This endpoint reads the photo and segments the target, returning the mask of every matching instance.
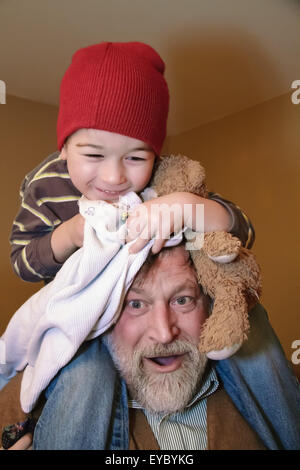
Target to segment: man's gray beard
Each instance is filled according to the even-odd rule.
[[[179,411],[186,407],[193,397],[202,378],[207,362],[207,358],[205,354],[200,353],[196,345],[186,340],[176,340],[168,345],[160,344],[156,344],[143,348],[137,348],[131,356],[126,347],[115,344],[112,335],[108,333],[106,340],[114,362],[127,384],[130,396],[144,408],[150,411],[170,413]],[[186,353],[182,361],[181,367],[172,372],[164,373],[162,372],[146,371],[143,366],[143,357],[157,357],[165,355],[174,355]]]

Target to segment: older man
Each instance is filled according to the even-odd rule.
[[[157,412],[174,412],[184,408],[196,392],[206,367],[207,360],[205,355],[200,354],[197,347],[202,326],[207,316],[208,308],[207,299],[200,290],[194,268],[189,263],[187,251],[179,247],[165,252],[152,264],[147,263],[136,278],[125,300],[122,314],[120,319],[108,337],[109,348],[118,367],[127,384],[131,396],[137,400],[145,409]]]
[[[214,448],[218,441],[218,448],[260,449],[265,448],[258,438],[231,403],[226,394],[218,395],[217,402],[209,397],[219,389],[219,383],[214,369],[207,365],[207,357],[198,350],[199,338],[202,326],[208,314],[209,304],[208,299],[200,289],[195,271],[189,260],[188,253],[181,246],[164,252],[154,261],[149,261],[142,269],[132,286],[125,301],[121,318],[107,338],[113,359],[126,383],[129,391],[130,421],[130,447],[140,449],[199,449]],[[223,412],[222,421],[218,421],[220,411]],[[139,409],[143,410],[144,415],[135,413]],[[207,429],[207,420],[214,429]]]
[[[238,355],[226,361],[221,361],[217,366],[229,395],[225,392],[213,366],[197,349],[201,329],[209,310],[209,302],[198,284],[194,268],[183,245],[175,248],[163,250],[159,255],[150,257],[136,278],[125,299],[122,314],[116,325],[102,340],[96,339],[86,343],[71,362],[60,374],[60,380],[52,382],[46,393],[47,401],[34,432],[34,449],[112,449],[262,449],[299,448],[300,442],[299,416],[300,402],[299,386],[286,365],[279,345],[276,350],[276,357],[266,354],[263,345],[271,331],[262,331],[260,322],[256,320],[255,341],[262,348],[257,353],[257,366],[253,356],[249,366],[246,344]],[[88,369],[92,384],[83,384],[81,378],[82,367]],[[251,313],[252,318],[264,314],[260,306]],[[240,372],[246,369],[247,384]],[[287,395],[281,395],[286,388]],[[268,394],[268,387],[273,389]],[[248,343],[251,345],[251,334]]]

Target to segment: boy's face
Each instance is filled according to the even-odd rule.
[[[103,200],[109,202],[117,201],[122,196],[131,191],[140,192],[145,188],[150,180],[155,159],[155,155],[152,149],[142,141],[129,137],[106,131],[91,129],[80,129],[69,137],[61,152],[61,158],[66,160],[70,177],[75,187],[86,197],[91,200]]]

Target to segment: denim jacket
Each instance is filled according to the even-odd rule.
[[[47,401],[35,429],[33,449],[38,450],[125,450],[129,448],[129,422],[126,384],[114,367],[111,357],[106,347],[98,338],[84,344],[76,356],[51,383],[47,390]],[[251,334],[238,353],[228,359],[214,363],[217,373],[234,404],[257,434],[268,449],[291,449],[295,450],[300,448],[300,385],[289,367],[281,346],[268,321],[266,312],[261,305],[257,305],[250,314]]]

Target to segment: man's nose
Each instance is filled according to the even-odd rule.
[[[179,328],[177,324],[177,317],[170,307],[162,302],[153,308],[149,320],[149,337],[152,341],[160,343],[165,344],[169,343],[176,339],[180,332]]]
[[[100,167],[100,175],[101,181],[108,184],[112,186],[120,185],[126,182],[126,179],[125,170],[122,163],[120,162],[108,161],[104,161]]]

